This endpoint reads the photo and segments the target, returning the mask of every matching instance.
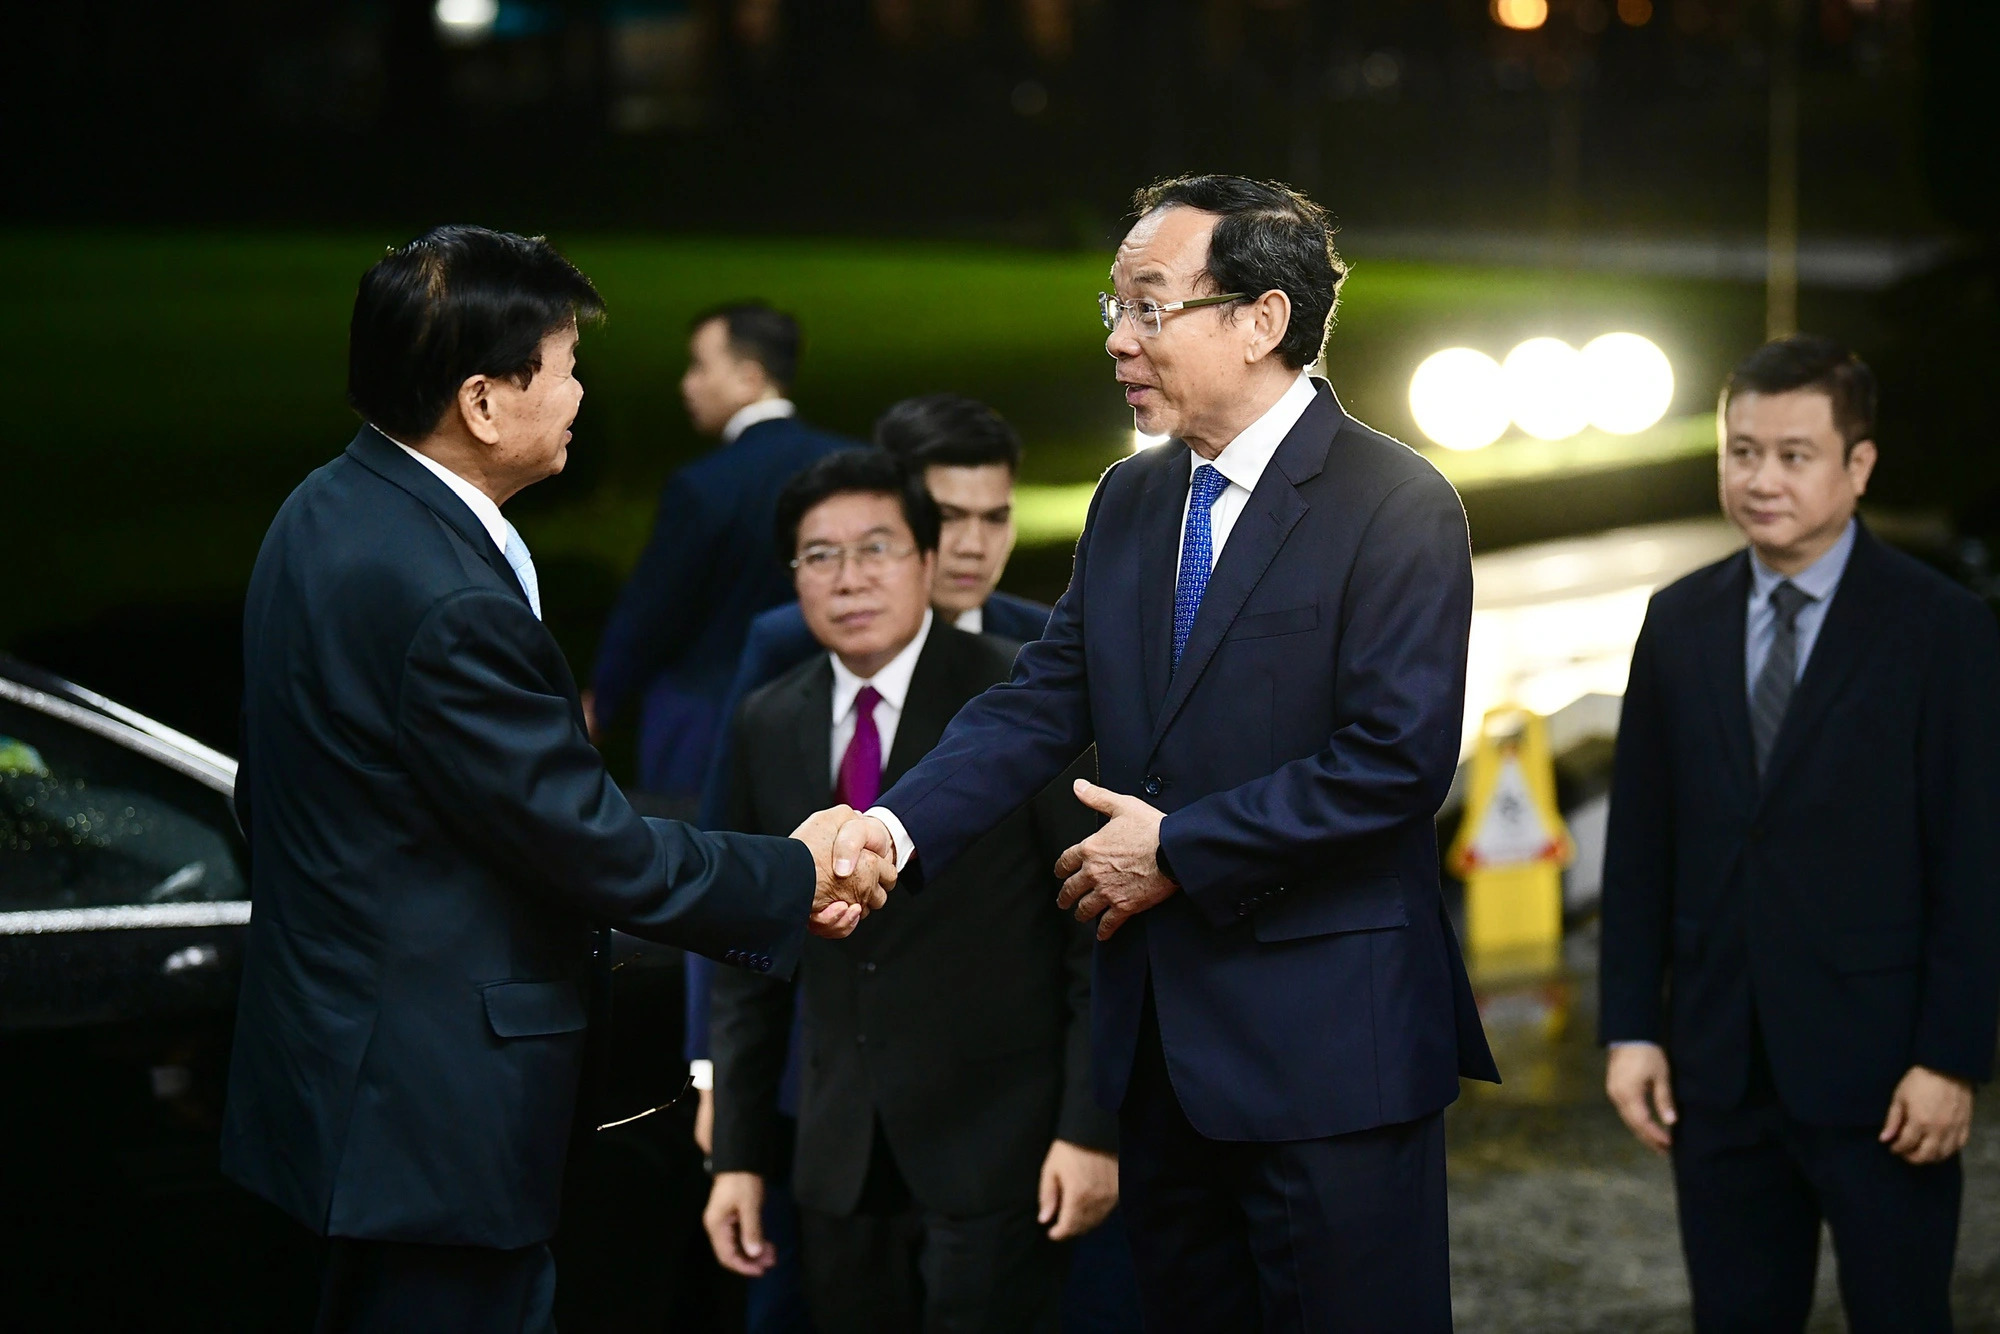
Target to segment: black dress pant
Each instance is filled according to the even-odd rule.
[[[546,1244],[511,1250],[335,1238],[328,1238],[316,1334],[555,1334],[553,1311],[555,1280],[554,1262]]]
[[[1947,1331],[1951,1328],[1949,1297],[1962,1189],[1961,1159],[1917,1168],[1903,1161],[1877,1140],[1879,1127],[1820,1127],[1799,1122],[1779,1105],[1760,1046],[1755,1050],[1749,1096],[1739,1108],[1719,1109],[1682,1104],[1674,1131],[1672,1156],[1682,1239],[1693,1293],[1695,1324],[1701,1334],[1781,1334],[1804,1329],[1812,1302],[1823,1219],[1832,1233],[1843,1305],[1853,1333]]]
[[[1150,994],[1146,1001],[1134,1071],[1121,1115],[1121,1195],[1138,1272],[1141,1304],[1148,1334],[1227,1334],[1234,1331],[1424,1334],[1451,1329],[1443,1113],[1410,1122],[1320,1139],[1269,1144],[1208,1140],[1190,1125],[1170,1084]]]
[[[862,1198],[855,1214],[837,1215],[800,1208],[808,1302],[816,1334],[1056,1334],[1064,1270],[1062,1251],[1037,1221],[1037,1202],[988,1214],[952,1217],[923,1209],[910,1195],[878,1124]]]

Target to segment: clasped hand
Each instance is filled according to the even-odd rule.
[[[809,928],[816,936],[837,940],[848,936],[870,912],[883,907],[897,878],[893,843],[877,821],[860,821],[852,807],[842,805],[818,812],[801,824],[791,835],[809,848],[815,863],[816,885]],[[857,830],[843,838],[841,850],[835,850],[836,836],[851,825]]]

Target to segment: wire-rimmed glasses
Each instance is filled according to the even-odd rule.
[[[832,582],[851,558],[859,574],[871,578],[884,573],[891,565],[914,553],[914,546],[882,539],[873,539],[848,545],[822,543],[809,546],[789,562],[789,567],[802,576],[819,582]]]
[[[1107,331],[1115,331],[1122,319],[1129,315],[1133,318],[1135,329],[1143,336],[1157,336],[1161,331],[1164,314],[1172,312],[1222,304],[1245,299],[1248,294],[1242,292],[1161,303],[1148,299],[1122,300],[1111,294],[1100,292],[1098,296],[1102,323]]]

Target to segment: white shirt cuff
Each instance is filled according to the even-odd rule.
[[[864,812],[868,816],[880,820],[888,830],[894,843],[896,852],[895,867],[899,873],[905,868],[914,851],[912,842],[902,822],[893,812],[886,808],[878,805]]]
[[[713,1061],[705,1060],[690,1060],[689,1067],[693,1089],[699,1091],[708,1091],[713,1089]]]
[[[1660,1044],[1649,1040],[1633,1039],[1614,1040],[1606,1044],[1607,1050],[1613,1050],[1625,1047],[1641,1046],[1659,1048]]]

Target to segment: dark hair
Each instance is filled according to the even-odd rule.
[[[1332,245],[1334,229],[1324,208],[1287,185],[1227,175],[1191,175],[1162,180],[1136,191],[1132,204],[1136,218],[1169,207],[1187,207],[1220,215],[1211,238],[1205,274],[1215,293],[1242,292],[1253,298],[1272,290],[1283,291],[1291,303],[1290,323],[1277,349],[1284,363],[1298,369],[1311,365],[1322,353],[1347,269]]]
[[[763,368],[768,378],[782,391],[789,392],[795,381],[801,346],[801,334],[796,318],[759,301],[741,301],[714,307],[697,313],[688,328],[693,332],[713,321],[722,320],[730,347],[738,358],[754,361]]]
[[[1872,370],[1846,346],[1830,338],[1806,334],[1796,334],[1764,344],[1739,363],[1730,374],[1720,395],[1718,411],[1724,418],[1734,397],[1746,393],[1774,394],[1806,389],[1824,393],[1830,401],[1834,423],[1844,439],[1844,454],[1874,434],[1878,395],[1877,382]]]
[[[440,226],[383,256],[361,278],[350,325],[348,401],[364,419],[406,443],[431,434],[466,378],[479,374],[510,379],[525,388],[541,368],[540,345],[549,334],[578,323],[602,318],[604,303],[590,281],[542,237],[524,237],[473,226]]]
[[[942,393],[904,399],[894,404],[876,421],[872,439],[917,472],[931,465],[973,467],[1003,463],[1011,472],[1018,471],[1022,453],[1022,442],[1013,427],[990,406],[962,395]]]
[[[896,496],[920,552],[935,551],[939,542],[940,516],[918,473],[884,449],[863,447],[843,450],[820,458],[789,481],[778,498],[775,533],[780,559],[789,562],[795,556],[798,530],[807,512],[835,495],[858,493]]]

